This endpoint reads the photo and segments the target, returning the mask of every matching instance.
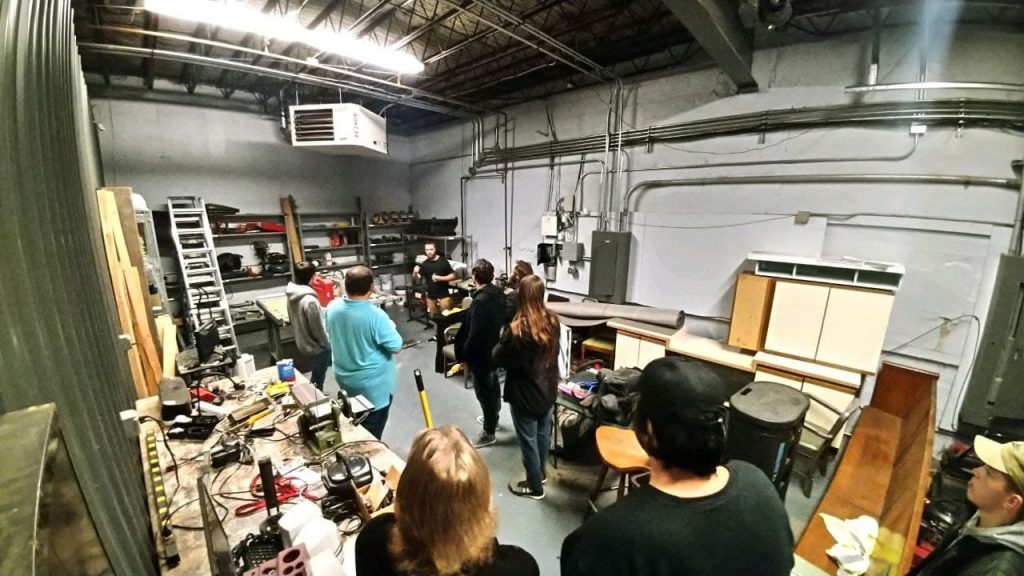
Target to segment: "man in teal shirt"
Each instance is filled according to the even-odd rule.
[[[344,281],[346,293],[344,298],[335,300],[327,307],[325,322],[332,349],[334,374],[339,387],[351,396],[362,395],[376,408],[364,419],[362,426],[380,440],[388,418],[391,401],[397,378],[397,370],[394,355],[401,350],[403,342],[394,324],[384,311],[369,301],[373,278],[372,270],[364,266],[356,266],[346,273]]]

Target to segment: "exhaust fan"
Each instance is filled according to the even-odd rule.
[[[323,105],[298,105],[290,107],[291,137],[293,146],[331,154],[344,155],[386,155],[388,151],[387,140],[386,119],[356,104],[327,104]]]

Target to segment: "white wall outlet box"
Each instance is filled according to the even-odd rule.
[[[547,214],[542,216],[541,221],[541,235],[547,237],[554,237],[558,235],[558,220],[556,215],[552,214]]]

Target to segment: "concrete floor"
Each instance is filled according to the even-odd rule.
[[[519,451],[507,405],[503,405],[496,445],[480,450],[490,469],[499,521],[498,538],[501,542],[520,546],[533,554],[540,566],[541,574],[559,574],[559,551],[563,538],[582,523],[588,509],[587,495],[595,483],[599,469],[598,465],[558,460],[557,470],[550,463],[545,500],[537,501],[512,496],[507,489],[508,481],[525,479]],[[425,342],[434,332],[420,324],[406,321],[405,312],[402,308],[388,308],[405,341],[420,340],[422,344],[403,350],[398,356],[399,381],[383,439],[401,458],[407,456],[413,436],[425,426],[413,375],[415,368],[422,371],[435,426],[450,424],[458,426],[472,439],[481,429],[475,418],[481,414],[473,390],[464,388],[463,375],[446,378],[434,372],[434,342]],[[826,486],[825,478],[816,478],[811,498],[805,498],[796,482],[787,491],[786,505],[795,538],[799,538]],[[324,391],[333,395],[338,389],[329,370]],[[615,492],[607,492],[599,500],[599,506],[611,503]],[[256,352],[258,366],[269,363],[267,354]]]

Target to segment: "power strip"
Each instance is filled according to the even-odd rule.
[[[158,532],[164,552],[163,559],[172,569],[180,563],[180,556],[177,550],[175,538],[169,520],[170,504],[166,491],[157,448],[155,432],[149,431],[146,435],[147,458],[153,491],[152,496],[157,513]]]

